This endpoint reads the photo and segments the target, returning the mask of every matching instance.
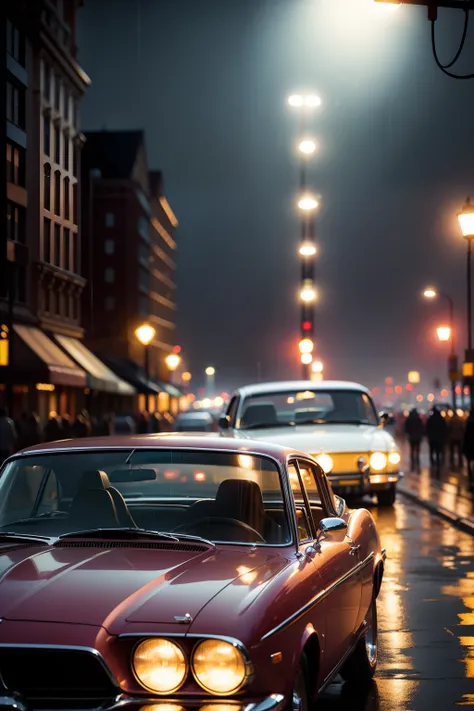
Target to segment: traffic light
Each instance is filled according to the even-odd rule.
[[[306,320],[302,322],[302,330],[305,331],[311,331],[312,329],[312,323],[310,320]]]
[[[314,346],[313,341],[309,338],[305,338],[301,340],[300,339],[299,346],[300,353],[305,354],[311,354],[314,348]]]

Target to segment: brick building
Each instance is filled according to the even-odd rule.
[[[77,62],[76,29],[76,14],[81,3],[77,0],[17,0],[8,3],[5,24],[4,78],[6,86],[5,140],[6,144],[6,185],[2,189],[7,219],[7,231],[1,238],[0,347],[0,400],[8,403],[14,416],[23,411],[37,411],[44,422],[51,411],[72,416],[85,405],[91,387],[113,393],[121,392],[122,383],[86,350],[82,342],[81,303],[86,281],[82,274],[80,216],[80,158],[84,137],[81,133],[79,115],[81,99],[90,81]],[[123,383],[126,392],[131,396],[134,390]]]
[[[82,158],[83,211],[82,218],[84,241],[89,247],[84,254],[85,271],[94,288],[86,291],[84,311],[88,345],[122,377],[134,386],[139,394],[137,404],[138,410],[176,411],[180,393],[170,382],[165,359],[175,346],[176,312],[176,244],[174,233],[178,223],[164,195],[161,172],[149,170],[143,131],[103,131],[87,133]],[[156,336],[149,348],[149,378],[146,380],[144,347],[136,340],[135,329],[144,322],[149,323],[156,329]]]

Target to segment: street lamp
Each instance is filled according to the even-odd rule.
[[[312,363],[312,360],[313,358],[311,353],[302,353],[301,356],[301,363],[306,366]]]
[[[206,382],[206,388],[208,397],[210,397],[214,394],[215,376],[216,371],[213,366],[209,366],[205,368]]]
[[[322,373],[324,368],[323,365],[324,364],[320,361],[314,361],[312,364],[312,369],[313,373]]]
[[[299,248],[299,252],[300,256],[307,257],[315,256],[317,252],[317,249],[315,244],[309,241],[306,241],[301,244]]]
[[[466,273],[467,289],[467,330],[468,338],[467,351],[465,360],[471,364],[474,360],[474,355],[472,351],[472,298],[471,294],[472,284],[471,269],[472,261],[471,257],[472,253],[472,241],[474,238],[474,206],[468,197],[462,211],[457,215],[461,229],[462,235],[467,242],[467,269]],[[469,387],[470,391],[470,405],[472,411],[474,408],[474,390],[471,382]]]
[[[309,212],[314,210],[320,205],[316,198],[309,194],[308,194],[301,197],[298,202],[298,206],[301,210]]]
[[[306,156],[310,156],[315,152],[317,147],[315,142],[310,139],[305,139],[300,142],[298,148],[300,152]]]
[[[305,95],[299,94],[295,94],[288,97],[288,103],[291,107],[296,108],[313,108],[318,107],[322,104],[321,99],[319,96],[312,94]]]
[[[165,362],[169,370],[172,372],[176,371],[181,361],[181,360],[180,356],[175,353],[171,353],[165,358]]]
[[[307,303],[311,303],[315,301],[317,297],[317,294],[311,279],[308,279],[303,282],[303,285],[300,291],[300,298],[303,302]]]
[[[314,346],[313,341],[309,338],[303,338],[299,343],[299,349],[301,354],[309,354],[313,352]]]
[[[435,287],[429,286],[424,289],[423,294],[424,298],[428,300],[434,300],[440,297],[445,299],[448,304],[449,312],[449,326],[437,328],[439,342],[450,342],[451,346],[448,362],[448,371],[451,382],[452,392],[452,401],[453,409],[456,409],[456,400],[457,402],[456,387],[458,365],[456,353],[455,342],[454,313],[454,303],[451,296],[443,292],[439,292]]]
[[[144,346],[145,362],[145,374],[148,388],[148,382],[150,377],[149,352],[149,347],[153,340],[156,334],[155,328],[148,323],[144,323],[135,329],[135,335],[138,341]],[[146,396],[148,391],[146,390],[143,394]],[[150,409],[147,405],[147,411]]]

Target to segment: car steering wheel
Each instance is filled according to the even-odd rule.
[[[191,534],[191,531],[199,528],[200,526],[212,524],[222,524],[236,527],[246,532],[248,540],[244,542],[255,542],[255,536],[259,542],[266,543],[265,539],[261,535],[261,534],[249,525],[239,520],[226,517],[210,517],[208,518],[201,518],[191,522],[188,524],[183,524],[179,526],[171,531],[177,533],[181,531],[185,531]]]

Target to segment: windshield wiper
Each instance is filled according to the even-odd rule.
[[[7,525],[16,525],[27,524],[36,521],[40,519],[46,519],[60,517],[67,517],[67,512],[61,511],[54,511],[50,512],[46,512],[39,514],[35,516],[27,517],[14,521]]]
[[[308,425],[312,424],[323,425],[337,425],[341,424],[360,425],[370,425],[377,426],[367,420],[338,419],[336,420],[312,419],[304,420],[296,422],[297,426],[302,425]]]
[[[96,528],[80,530],[66,533],[58,537],[58,540],[77,537],[75,538],[125,538],[129,536],[136,538],[152,538],[162,540],[167,540],[178,543],[179,539],[176,535],[140,528],[127,527],[105,528]]]
[[[178,534],[174,534],[181,540],[181,539],[192,542],[194,541],[197,542],[201,542],[215,548],[216,544],[213,542],[207,539],[201,537],[188,534],[176,533]]]
[[[251,425],[244,427],[239,428],[243,431],[259,429],[271,429],[281,427],[294,427],[294,422],[280,422],[271,424],[267,423],[263,423]]]
[[[51,537],[32,534],[26,534],[18,533],[14,531],[0,531],[0,542],[4,540],[10,540],[31,541],[46,544],[50,544]],[[9,525],[15,525],[14,523]]]

